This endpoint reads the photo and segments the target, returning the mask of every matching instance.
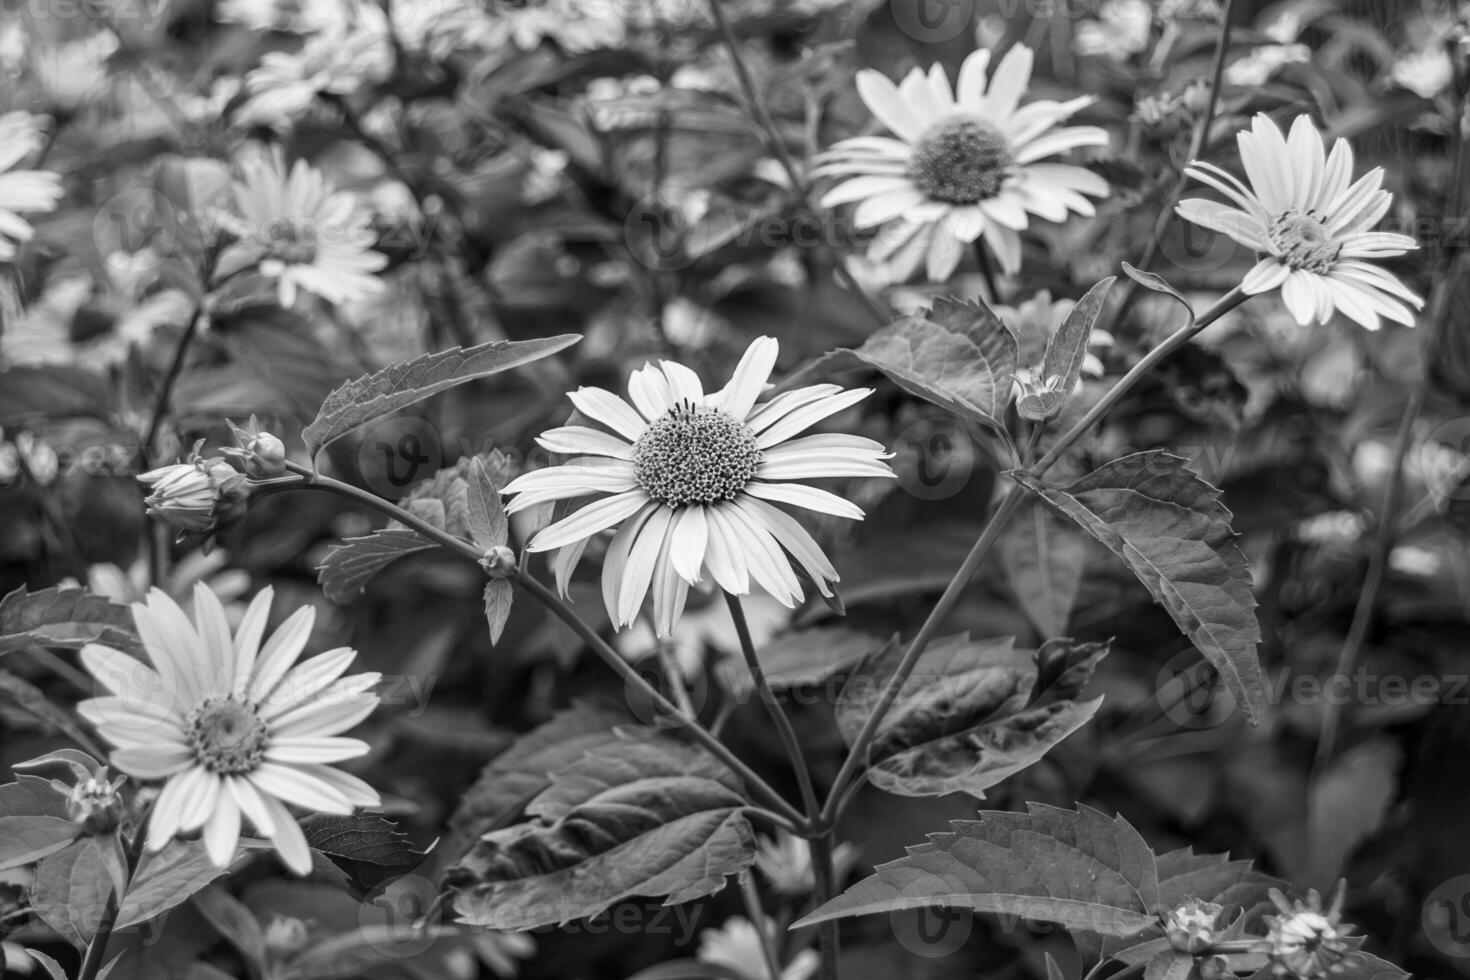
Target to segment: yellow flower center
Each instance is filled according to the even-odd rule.
[[[1332,238],[1322,221],[1310,209],[1305,211],[1292,208],[1275,217],[1268,228],[1268,237],[1282,262],[1290,268],[1321,274],[1329,272],[1341,252],[1341,244]]]
[[[733,499],[754,477],[762,456],[753,433],[743,422],[720,410],[686,403],[675,406],[648,426],[633,448],[636,480],[653,499],[674,507],[692,503],[707,504]]]
[[[233,697],[208,699],[189,716],[186,736],[198,759],[210,772],[223,775],[243,774],[255,770],[262,760],[270,738],[267,726],[258,716],[256,706]]]
[[[998,194],[1006,180],[1015,170],[1016,162],[1009,145],[998,129],[986,122],[970,116],[957,116],[934,125],[923,135],[915,148],[908,167],[908,177],[921,192],[931,199],[953,204],[972,204]]]

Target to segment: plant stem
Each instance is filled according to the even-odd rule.
[[[819,831],[810,839],[815,888],[814,895],[815,905],[819,907],[832,899],[836,893],[833,841],[834,829],[829,827]],[[840,949],[840,938],[837,919],[830,919],[818,925],[819,975],[822,980],[837,980]]]
[[[626,684],[637,688],[641,694],[649,698],[659,710],[676,719],[684,731],[727,765],[760,797],[778,813],[804,829],[809,825],[805,817],[717,738],[650,684],[591,627],[552,590],[530,575],[518,575],[514,580],[577,633]]]
[[[739,83],[758,125],[765,135],[767,144],[787,175],[793,190],[804,198],[806,190],[806,184],[780,135],[776,129],[768,108],[756,87],[739,50],[737,41],[722,8],[721,0],[709,0],[708,6],[730,56]]]
[[[159,434],[164,419],[168,413],[173,389],[181,373],[189,351],[196,336],[203,316],[203,306],[197,305],[176,347],[165,377],[157,393],[146,435],[140,448],[146,465],[151,466],[153,445]]]
[[[757,656],[743,609],[737,596],[723,592],[732,617],[746,664],[752,676],[752,682],[775,725],[797,778],[801,796],[810,825],[813,867],[819,890],[825,894],[821,901],[831,897],[832,865],[831,830],[820,825],[822,808],[815,791],[809,770],[794,729],[767,679]],[[832,920],[822,924],[819,932],[821,973],[822,980],[835,980],[838,949],[837,922]]]
[[[829,792],[819,828],[832,824],[843,792],[848,783],[865,763],[868,750],[882,722],[917,663],[919,658],[953,607],[1023,499],[1025,495],[1017,488],[1010,491],[998,506],[963,562],[905,652],[899,664],[881,692],[878,700],[855,740]]]
[[[127,851],[127,861],[126,878],[121,891],[115,891],[110,894],[96,931],[86,950],[76,980],[94,980],[104,963],[106,951],[128,889],[142,860],[143,849],[146,842],[149,813],[145,812],[136,829]]]
[[[774,980],[778,980],[782,974],[773,936],[766,928],[766,918],[755,883],[754,875],[748,871],[740,875],[740,883],[742,896],[750,921],[758,936],[760,950],[768,976]]]
[[[1172,334],[1138,361],[1089,411],[1051,446],[1032,470],[1033,475],[1041,475],[1054,464],[1137,384],[1155,365],[1164,360],[1204,329],[1250,297],[1237,286],[1217,301],[1202,314]]]

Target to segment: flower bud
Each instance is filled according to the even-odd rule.
[[[228,455],[240,461],[246,474],[255,479],[272,479],[286,474],[286,449],[281,439],[271,433],[260,430],[256,418],[252,416],[246,428],[242,429],[231,422],[229,424],[239,447],[222,450]]]
[[[185,461],[158,468],[137,477],[151,491],[145,501],[148,515],[186,533],[203,534],[238,517],[251,489],[245,477],[222,457],[201,458],[198,452],[202,439]]]
[[[480,564],[489,577],[499,579],[510,578],[516,574],[517,566],[516,556],[512,549],[504,545],[498,545],[487,550],[485,557],[481,559]]]
[[[1053,376],[1042,382],[1035,371],[1024,375],[1017,375],[1015,380],[1018,387],[1017,410],[1021,417],[1030,421],[1044,421],[1053,417],[1061,411],[1066,401],[1066,394],[1057,388],[1061,380]]]
[[[298,918],[276,914],[268,923],[264,931],[264,939],[267,951],[279,958],[288,958],[304,948],[310,939],[309,930],[305,922]]]
[[[1197,955],[1209,949],[1215,943],[1215,929],[1222,907],[1213,903],[1202,902],[1197,899],[1191,899],[1168,913],[1165,922],[1166,937],[1173,949],[1193,955]]]
[[[1288,976],[1303,980],[1316,980],[1347,969],[1357,960],[1354,952],[1363,940],[1348,935],[1351,927],[1341,922],[1343,890],[1341,883],[1329,909],[1323,910],[1320,897],[1315,890],[1310,891],[1306,902],[1296,901],[1289,903],[1279,891],[1271,889],[1270,898],[1282,915],[1264,917],[1270,930],[1258,949],[1270,957],[1272,971],[1279,976]]]
[[[67,803],[67,812],[71,820],[93,834],[108,833],[117,827],[123,810],[123,801],[120,791],[124,778],[120,777],[113,783],[107,782],[107,768],[103,767],[96,776],[79,781],[71,790]]]

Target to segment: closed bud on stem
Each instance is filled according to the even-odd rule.
[[[200,440],[186,460],[144,473],[137,479],[150,491],[145,501],[148,515],[188,534],[205,534],[240,517],[252,489],[248,480],[223,457],[201,457],[199,451],[204,440]]]
[[[286,472],[286,450],[281,438],[259,428],[256,417],[252,416],[244,429],[231,422],[228,423],[239,447],[221,450],[227,455],[240,461],[245,473],[251,478],[261,480],[283,476]]]
[[[1214,944],[1216,925],[1223,906],[1194,899],[1190,899],[1169,912],[1165,920],[1165,932],[1170,945],[1177,951],[1197,955],[1206,951]]]
[[[517,574],[518,565],[514,551],[506,545],[498,545],[487,550],[485,557],[481,559],[480,564],[489,577],[496,579],[510,578]]]
[[[123,800],[120,790],[126,777],[120,776],[113,782],[107,781],[107,767],[101,767],[95,776],[80,780],[71,790],[67,802],[67,812],[71,820],[92,834],[102,834],[110,832],[118,826],[123,809]]]

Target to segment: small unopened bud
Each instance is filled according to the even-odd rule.
[[[499,545],[490,548],[480,562],[482,567],[490,578],[501,579],[513,577],[517,572],[517,563],[515,553],[509,546]]]
[[[120,777],[113,784],[107,781],[107,770],[105,766],[98,771],[97,776],[81,780],[72,789],[67,800],[67,812],[71,820],[93,834],[107,833],[117,827],[123,810],[123,801],[120,791],[124,778]]]
[[[1272,971],[1278,975],[1294,977],[1298,980],[1317,980],[1349,969],[1356,960],[1355,950],[1362,942],[1362,938],[1349,936],[1351,927],[1341,922],[1344,884],[1340,883],[1329,908],[1324,910],[1318,892],[1311,890],[1306,901],[1288,902],[1279,891],[1272,889],[1269,894],[1281,915],[1264,917],[1270,931],[1258,950],[1269,955]]]
[[[267,925],[264,931],[264,940],[268,952],[279,958],[288,958],[303,949],[310,940],[308,925],[302,920],[291,916],[275,915]]]
[[[239,460],[246,474],[255,479],[272,479],[286,474],[286,451],[282,440],[276,436],[259,428],[257,419],[253,415],[244,429],[228,422],[239,447],[222,450],[228,455]]]
[[[1223,906],[1191,899],[1168,913],[1165,922],[1166,938],[1175,950],[1197,956],[1209,949],[1215,943],[1215,928]]]
[[[1224,955],[1216,954],[1202,957],[1198,961],[1198,971],[1200,980],[1224,980],[1234,975],[1230,969],[1228,960]]]
[[[1038,376],[1038,371],[1022,375],[1017,375],[1015,379],[1019,392],[1017,399],[1017,411],[1021,417],[1030,421],[1045,421],[1057,415],[1066,403],[1066,394],[1058,389],[1061,380],[1053,376],[1042,381]]]

